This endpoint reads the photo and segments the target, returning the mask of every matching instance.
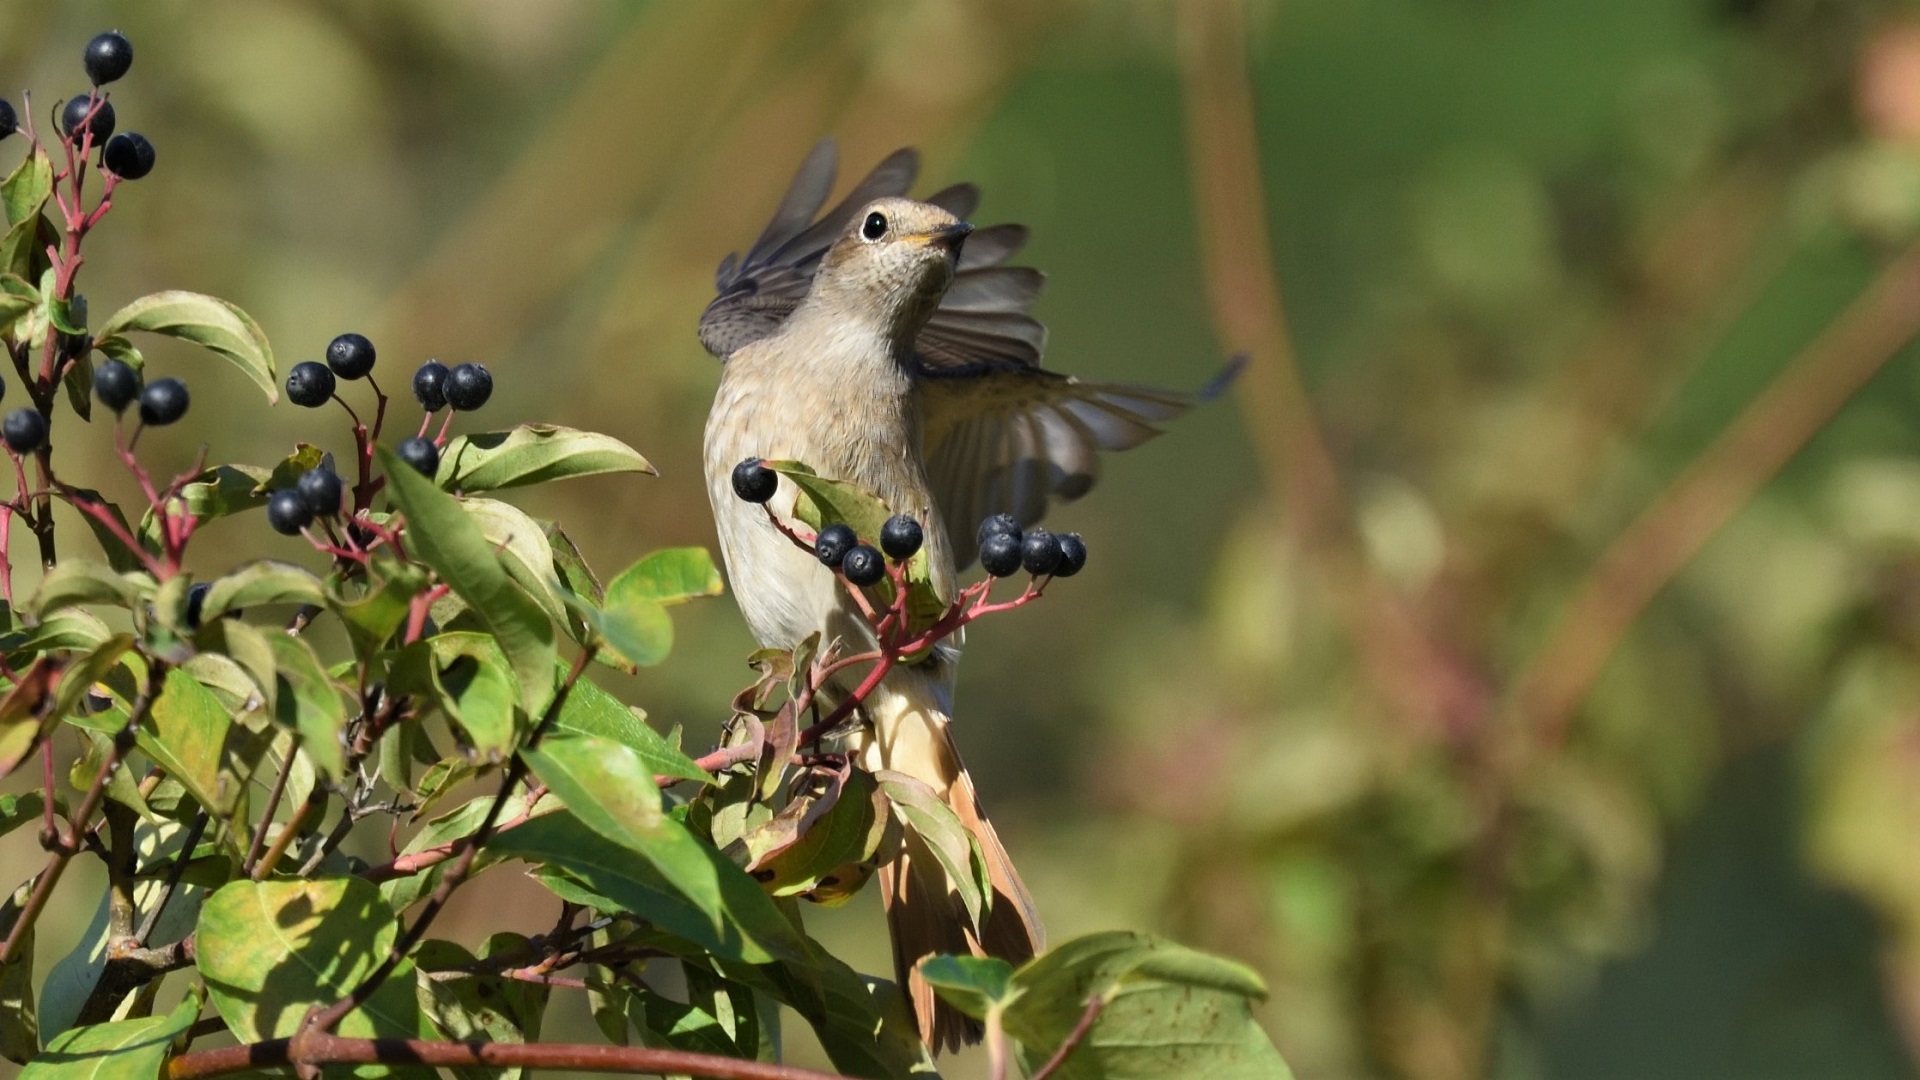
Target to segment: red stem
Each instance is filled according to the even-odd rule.
[[[170,1060],[165,1074],[171,1080],[194,1080],[292,1065],[317,1066],[352,1064],[414,1064],[443,1068],[480,1067],[688,1076],[720,1080],[847,1080],[840,1076],[792,1066],[667,1049],[576,1044],[532,1044],[343,1038],[309,1027],[295,1037],[191,1053]]]

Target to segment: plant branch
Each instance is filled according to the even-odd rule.
[[[82,849],[82,838],[90,829],[93,816],[104,799],[108,782],[134,744],[136,732],[147,716],[162,684],[168,666],[157,658],[150,663],[147,685],[132,704],[127,721],[116,735],[79,807],[70,819],[69,834],[54,838],[50,858],[0,950],[0,967],[12,961],[46,905],[72,857]],[[53,793],[50,789],[44,796],[51,801]]]
[[[1038,1069],[1033,1073],[1029,1080],[1047,1080],[1061,1068],[1071,1054],[1087,1037],[1106,1003],[1104,995],[1096,995],[1088,1003],[1080,1018],[1056,1052]]]
[[[308,1017],[300,1037],[319,1032],[329,1032],[346,1015],[370,998],[377,988],[397,969],[468,875],[480,850],[494,834],[496,825],[509,797],[528,771],[523,753],[515,752],[501,786],[482,821],[453,865],[448,869],[422,911],[395,942],[383,962],[342,999]],[[596,653],[595,646],[583,647],[542,717],[528,737],[526,747],[535,747],[557,718],[571,691]]]
[[[844,1076],[791,1066],[668,1049],[578,1044],[529,1044],[342,1038],[308,1026],[296,1037],[190,1053],[174,1058],[167,1064],[167,1080],[195,1080],[280,1067],[361,1064],[419,1065],[442,1068],[483,1067],[659,1075],[679,1075],[718,1080],[846,1080]]]

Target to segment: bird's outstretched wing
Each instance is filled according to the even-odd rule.
[[[1028,312],[1044,286],[1044,274],[1032,268],[1005,265],[1028,243],[1028,229],[1014,223],[977,228],[964,242],[952,285],[913,344],[926,465],[959,568],[969,565],[977,555],[975,534],[979,522],[993,513],[1012,513],[1025,528],[1041,519],[1051,498],[1070,500],[1084,494],[1098,477],[1098,452],[1130,449],[1159,433],[1158,426],[1225,388],[1239,366],[1233,363],[1206,389],[1194,394],[1129,385],[1089,383],[1041,369],[1047,330]],[[820,213],[836,177],[836,151],[831,139],[822,139],[805,160],[767,226],[743,258],[729,255],[716,272],[717,295],[701,315],[699,337],[709,352],[724,360],[740,347],[775,332],[808,292],[821,259],[860,208],[874,199],[906,195],[917,175],[920,157],[910,147],[891,154],[827,212]],[[924,199],[965,220],[978,205],[978,188],[962,182]]]
[[[1241,369],[1238,358],[1201,390],[1191,393],[1124,384],[1091,383],[1023,364],[977,365],[965,370],[923,369],[917,382],[923,431],[924,456],[935,500],[944,518],[957,568],[965,568],[977,556],[976,531],[981,520],[996,513],[1012,513],[1023,529],[1041,520],[1051,499],[1073,500],[1086,493],[1098,477],[1100,452],[1130,449],[1160,433],[1159,425],[1222,393]]]
[[[836,154],[833,141],[825,138],[817,143],[799,170],[770,222],[743,258],[729,255],[716,272],[716,296],[700,317],[699,338],[710,353],[724,360],[740,347],[774,332],[808,293],[820,260],[860,208],[877,198],[906,195],[918,172],[919,154],[908,147],[891,154],[827,212],[820,212],[834,181]],[[1027,243],[1027,229],[1018,225],[997,225],[976,230],[965,242],[952,286],[915,343],[918,361],[929,369],[965,369],[979,364],[1037,366],[1045,341],[1045,328],[1027,312],[1045,282],[1039,270],[1003,265]],[[924,199],[965,220],[979,203],[977,187],[956,184]]]

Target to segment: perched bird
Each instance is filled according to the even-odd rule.
[[[829,569],[781,535],[759,507],[738,500],[731,489],[731,471],[746,457],[800,460],[824,476],[854,483],[924,522],[932,586],[945,601],[955,596],[957,573],[976,559],[976,526],[992,513],[1011,513],[1024,528],[1042,518],[1050,498],[1077,499],[1098,474],[1097,452],[1132,448],[1231,378],[1232,368],[1200,395],[1077,380],[1039,367],[1047,332],[1028,312],[1045,280],[1036,269],[1006,265],[1028,239],[1019,224],[974,229],[964,221],[979,199],[973,185],[957,184],[918,202],[904,197],[916,175],[919,156],[909,148],[890,155],[833,208],[820,215],[835,176],[835,146],[823,139],[804,162],[771,220],[743,258],[728,255],[716,274],[718,294],[699,319],[699,339],[725,366],[704,434],[704,468],[731,590],[760,644],[789,650],[815,632],[856,649],[871,647],[872,635]],[[1044,944],[1038,912],[975,794],[950,730],[957,649],[948,642],[927,661],[895,668],[863,705],[862,725],[845,743],[864,769],[902,772],[931,786],[978,841],[994,891],[984,926],[973,925],[938,860],[912,835],[880,875],[898,975],[926,1044],[942,1050],[978,1039],[978,1026],[937,1000],[914,966],[933,953],[991,955],[1019,964]],[[784,483],[769,507],[789,518],[796,491]]]

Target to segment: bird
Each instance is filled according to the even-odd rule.
[[[961,182],[919,200],[907,198],[920,166],[912,147],[893,152],[822,214],[838,168],[835,143],[821,139],[801,165],[771,219],[744,255],[728,254],[716,273],[716,294],[700,316],[697,336],[723,368],[702,440],[704,470],[727,580],[751,631],[762,647],[793,649],[810,637],[872,647],[872,632],[826,565],[788,539],[761,508],[736,498],[730,478],[736,465],[749,458],[798,460],[825,477],[855,484],[923,522],[930,583],[943,603],[955,597],[957,577],[977,558],[976,526],[991,515],[1011,514],[1023,529],[1040,521],[1051,501],[1084,496],[1099,474],[1099,453],[1137,447],[1190,407],[1221,392],[1238,368],[1232,364],[1198,393],[1081,380],[1041,368],[1048,331],[1030,312],[1046,280],[1038,269],[1008,264],[1028,242],[1028,229],[1016,224],[971,226],[980,191]],[[930,786],[977,841],[993,891],[983,925],[975,926],[940,864],[912,834],[878,873],[899,985],[904,988],[922,1041],[939,1053],[979,1040],[980,1026],[937,999],[916,965],[934,954],[994,956],[1017,965],[1044,949],[1044,928],[1031,896],[983,809],[955,742],[952,700],[959,645],[949,638],[924,662],[895,667],[860,707],[860,723],[844,744],[861,769],[901,772]],[[795,486],[784,482],[767,508],[791,518]]]

